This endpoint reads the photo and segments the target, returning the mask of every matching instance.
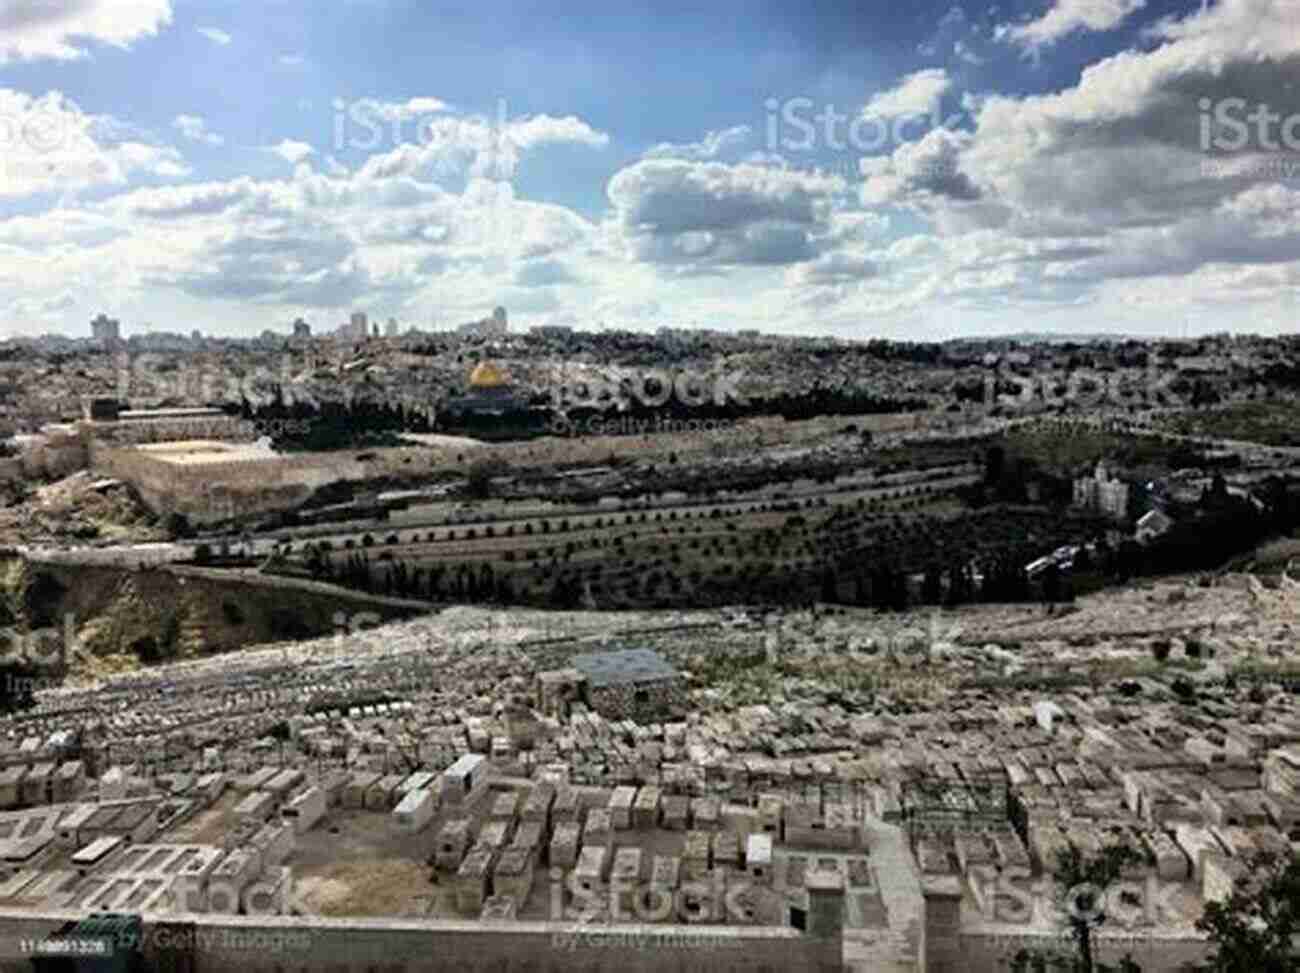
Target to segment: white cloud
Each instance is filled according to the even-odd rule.
[[[87,56],[86,41],[126,48],[134,41],[156,34],[171,21],[172,12],[170,0],[82,0],[70,3],[49,2],[45,0],[14,0],[0,5],[0,64],[10,61],[47,59],[71,60]]]
[[[224,138],[208,130],[204,119],[200,116],[186,115],[178,115],[173,121],[173,125],[185,138],[214,146],[224,145]]]
[[[936,110],[938,99],[952,87],[952,81],[945,70],[940,67],[921,70],[908,75],[895,87],[875,95],[866,105],[862,112],[863,118],[898,118],[929,113]]]
[[[836,251],[824,254],[813,261],[793,267],[790,280],[797,285],[814,285],[838,283],[850,283],[877,276],[881,271],[877,263],[864,253],[847,251]]]
[[[432,177],[466,174],[473,178],[507,180],[512,178],[524,153],[551,144],[578,144],[601,149],[609,143],[609,137],[576,117],[533,116],[501,122],[483,117],[439,114],[422,119],[412,141],[405,141],[391,151],[371,155],[360,169],[366,178],[389,178],[396,175]],[[359,143],[350,143],[353,147],[374,148],[391,134],[375,123]]]
[[[298,67],[303,66],[306,62],[305,56],[298,54],[282,54],[277,58],[277,62],[280,66],[287,67]]]
[[[1145,0],[1052,0],[1053,6],[1040,17],[1026,23],[1015,25],[1005,24],[998,27],[994,35],[1026,48],[1035,49],[1053,44],[1075,31],[1084,30],[1096,32],[1107,31],[1116,27],[1132,14],[1145,6]]]
[[[917,142],[907,142],[898,147],[891,156],[865,158],[860,161],[860,169],[867,178],[861,193],[862,202],[867,205],[879,205],[920,196],[940,196],[956,201],[978,200],[981,192],[961,168],[961,153],[971,140],[969,133],[936,127]]]
[[[414,97],[402,103],[370,102],[376,109],[378,115],[388,120],[399,119],[403,120],[417,118],[424,115],[448,111],[449,107],[446,103],[434,97]]]
[[[173,148],[149,144],[129,128],[111,117],[88,115],[58,91],[38,97],[10,89],[0,89],[0,197],[20,197],[43,192],[73,192],[95,186],[124,184],[133,176],[149,175],[172,179],[189,174],[180,154]]]
[[[747,125],[739,125],[718,131],[709,131],[701,141],[690,143],[674,143],[666,142],[655,145],[644,153],[644,158],[675,158],[699,161],[716,159],[722,154],[737,148],[749,140],[752,129]]]
[[[292,165],[296,165],[315,152],[314,148],[309,144],[299,141],[285,139],[274,146],[268,147],[267,151],[274,153]]]
[[[87,292],[105,305],[104,288],[208,307],[261,305],[336,308],[374,300],[396,311],[435,286],[438,307],[466,306],[466,315],[479,314],[484,292],[509,293],[521,314],[555,310],[556,296],[548,287],[565,282],[566,251],[578,252],[594,236],[591,224],[564,207],[516,200],[508,185],[476,180],[461,195],[400,175],[389,178],[324,175],[303,162],[287,180],[241,180],[133,190],[78,210],[60,210],[20,220],[0,221],[0,261],[20,276],[33,294],[43,296],[69,275],[88,278]],[[38,256],[55,257],[62,250],[68,257],[54,265],[37,267]],[[8,296],[0,281],[0,309]],[[100,272],[111,265],[117,276]]]
[[[624,245],[637,260],[664,265],[721,264],[791,264],[815,256],[814,236],[829,230],[833,196],[846,190],[844,181],[836,177],[743,164],[734,166],[673,159],[653,159],[639,162],[616,173],[607,188]]]
[[[954,42],[953,49],[953,56],[967,64],[975,66],[980,66],[986,63],[986,59],[975,53],[971,48],[970,44],[966,41],[960,39]]]
[[[233,40],[232,35],[223,30],[212,27],[201,27],[197,29],[199,33],[207,38],[214,43],[220,46],[228,46]]]
[[[581,144],[601,149],[609,144],[609,137],[606,133],[595,131],[590,125],[574,116],[557,117],[543,114],[510,121],[505,128],[505,139],[522,149],[529,149],[552,143],[568,143]]]
[[[972,103],[974,132],[936,131],[885,158],[863,160],[862,201],[869,205],[906,205],[927,219],[942,235],[959,239],[973,232],[995,231],[1013,251],[1018,241],[1051,241],[1049,245],[1018,258],[1041,267],[1042,280],[1092,289],[1106,281],[1184,276],[1192,287],[1201,269],[1219,265],[1263,265],[1300,260],[1300,226],[1286,215],[1297,200],[1279,162],[1292,157],[1252,143],[1234,154],[1217,154],[1201,145],[1202,105],[1239,97],[1247,108],[1264,105],[1283,118],[1300,112],[1300,35],[1294,31],[1294,7],[1290,0],[1223,0],[1220,4],[1160,24],[1148,34],[1155,47],[1124,52],[1087,67],[1076,85],[1051,94],[1023,97],[989,94]]]

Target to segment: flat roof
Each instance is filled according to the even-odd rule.
[[[121,410],[118,414],[120,419],[130,420],[135,419],[194,417],[212,417],[228,415],[220,408],[196,406],[197,407],[176,407],[149,409]]]
[[[141,444],[133,447],[165,462],[183,465],[204,463],[275,459],[279,455],[270,449],[255,444],[229,443],[212,440],[180,440],[160,443]]]
[[[70,859],[74,864],[93,863],[99,860],[123,842],[121,836],[106,836],[98,839],[76,852]]]
[[[628,649],[619,651],[585,654],[573,657],[569,663],[586,677],[589,685],[594,688],[672,679],[677,677],[677,671],[656,652],[648,649]]]
[[[486,760],[482,754],[468,753],[461,756],[450,766],[444,771],[445,775],[453,778],[466,776],[476,770]]]

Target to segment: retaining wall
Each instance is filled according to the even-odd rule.
[[[789,928],[701,927],[620,924],[573,938],[573,923],[295,919],[145,915],[141,943],[153,969],[190,969],[197,973],[272,973],[276,971],[328,971],[332,973],[599,973],[829,973],[843,969],[841,940],[819,940]],[[31,973],[24,947],[79,915],[68,913],[34,914],[0,911],[0,972]]]

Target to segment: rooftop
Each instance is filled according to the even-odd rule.
[[[594,688],[664,680],[676,678],[678,672],[656,652],[646,649],[631,649],[619,651],[579,655],[572,658],[570,664],[587,678],[589,686]]]
[[[178,465],[204,463],[275,459],[277,455],[271,449],[255,444],[236,444],[207,440],[182,440],[159,443],[143,444],[135,448],[159,460]]]

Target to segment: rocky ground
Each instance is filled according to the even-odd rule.
[[[168,536],[156,517],[150,513],[130,487],[117,480],[104,479],[84,470],[48,484],[28,486],[10,493],[8,506],[0,507],[0,544],[84,544],[92,542],[133,543],[163,540]]]

